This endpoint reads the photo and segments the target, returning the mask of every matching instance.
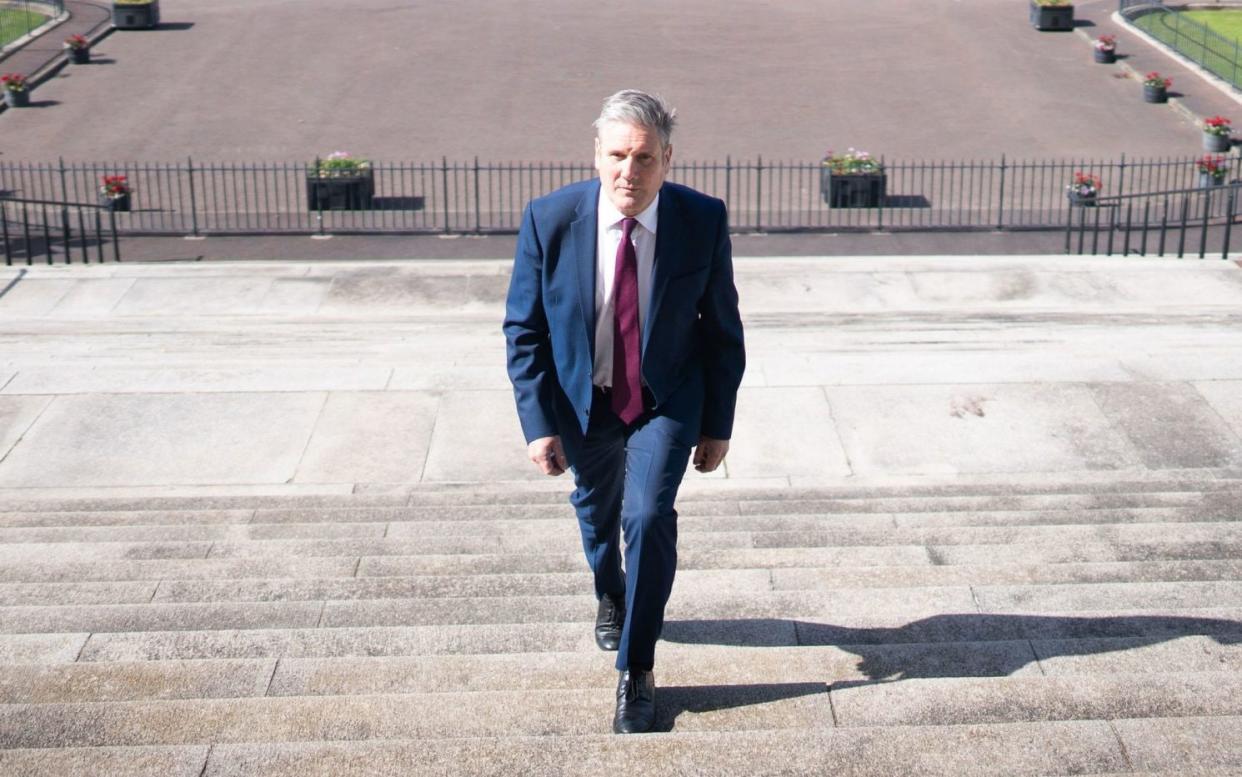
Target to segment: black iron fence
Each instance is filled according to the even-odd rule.
[[[36,30],[64,12],[64,0],[0,0],[0,48]]]
[[[479,234],[516,232],[525,202],[562,185],[594,176],[590,163],[512,163],[450,162],[373,164],[365,175],[339,179],[315,179],[308,163],[205,164],[189,159],[182,163],[0,163],[0,190],[25,199],[79,202],[96,200],[103,176],[124,175],[133,190],[131,211],[114,215],[121,234],[204,235],[217,234],[416,233]],[[726,200],[734,230],[740,232],[1065,229],[1071,216],[1065,190],[1080,170],[1102,179],[1102,194],[1120,195],[1194,187],[1197,176],[1196,159],[1014,161],[1003,157],[997,161],[942,162],[886,161],[883,174],[862,181],[831,178],[819,163],[751,161],[675,163],[669,178]],[[1238,174],[1239,159],[1230,155],[1224,163],[1230,179]]]
[[[1225,36],[1187,15],[1185,5],[1168,6],[1160,0],[1119,0],[1119,11],[1129,22],[1190,60],[1236,87],[1242,87],[1242,43],[1236,38]]]
[[[121,261],[121,253],[115,212],[99,204],[0,197],[0,250],[6,265],[21,264],[31,265],[38,261],[48,264],[60,263]]]
[[[1218,183],[1208,180],[1194,188],[1099,198],[1088,206],[1072,207],[1070,223],[1066,227],[1065,245],[1066,253],[1119,255],[1194,256],[1201,258],[1218,255],[1223,259],[1228,258],[1239,213],[1239,192],[1242,182]]]

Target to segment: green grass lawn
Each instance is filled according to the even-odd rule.
[[[1134,20],[1135,25],[1180,53],[1236,86],[1242,86],[1242,23],[1242,10],[1201,10],[1181,12],[1158,12],[1146,14]],[[1205,26],[1213,34],[1204,35]]]
[[[26,34],[31,30],[48,21],[48,16],[25,10],[0,9],[0,46],[6,45]]]

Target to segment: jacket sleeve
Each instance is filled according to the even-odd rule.
[[[705,292],[700,301],[699,310],[705,373],[705,399],[701,433],[706,437],[725,440],[731,438],[737,396],[745,366],[744,338],[733,274],[731,241],[729,235],[727,212],[721,203],[712,261],[712,269]]]
[[[527,442],[557,434],[554,409],[554,392],[557,379],[542,292],[543,282],[544,248],[541,244],[530,204],[523,215],[508,292],[503,330],[506,339],[507,369],[513,388],[520,423]]]

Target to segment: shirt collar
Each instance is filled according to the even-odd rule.
[[[618,227],[624,217],[607,196],[602,187],[599,195],[598,214],[599,222],[605,229]],[[635,217],[639,224],[652,234],[656,234],[658,219],[658,206],[660,195],[658,191],[656,196],[647,208]]]

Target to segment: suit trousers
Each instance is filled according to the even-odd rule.
[[[627,611],[616,662],[617,669],[651,669],[676,569],[677,512],[673,506],[689,461],[691,447],[675,436],[676,424],[649,409],[628,426],[611,411],[607,392],[596,388],[586,435],[575,425],[567,425],[561,440],[577,486],[569,498],[577,514],[586,559],[593,573],[596,596],[625,594]]]

